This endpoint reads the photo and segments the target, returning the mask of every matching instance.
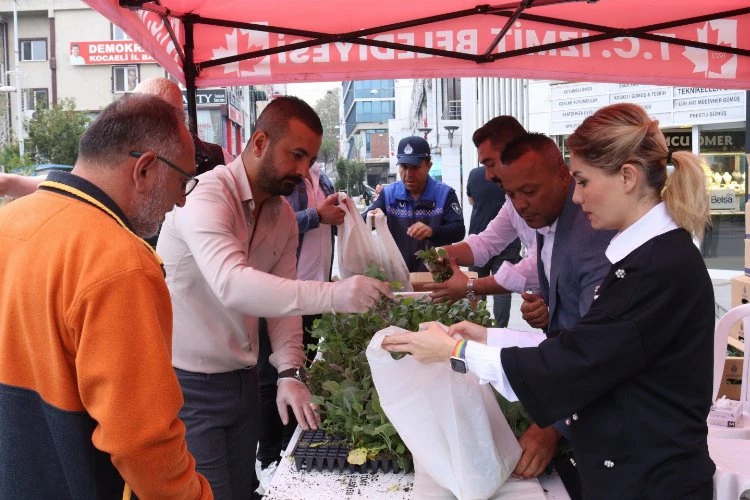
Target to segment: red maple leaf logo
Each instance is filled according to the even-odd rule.
[[[214,58],[218,58],[234,56],[261,49],[267,48],[268,44],[268,34],[263,32],[256,32],[249,30],[235,28],[224,35],[226,45],[212,50]],[[269,56],[259,58],[247,59],[223,65],[224,74],[231,73],[235,73],[237,77],[248,76],[254,74],[270,74],[269,61]]]
[[[722,67],[733,56],[730,54],[721,52],[709,51],[708,56],[708,72],[717,73],[722,73]],[[731,47],[732,45],[723,41],[719,38],[720,30],[718,29],[713,29],[709,23],[707,26],[707,33],[708,43],[716,43],[718,46]]]
[[[241,52],[251,52],[264,49],[263,45],[256,42],[251,35],[252,32],[247,30],[239,30],[238,43]],[[252,59],[246,59],[240,62],[240,71],[256,72],[256,66],[261,62],[263,58],[254,58]],[[243,51],[242,47],[247,47]]]

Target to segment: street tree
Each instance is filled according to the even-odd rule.
[[[23,175],[27,175],[33,173],[33,160],[27,153],[22,158],[19,153],[19,146],[17,142],[10,143],[12,144],[7,144],[0,149],[0,166],[4,167],[5,171]]]
[[[340,121],[339,108],[339,100],[340,90],[338,88],[328,91],[322,98],[318,100],[315,106],[315,110],[320,117],[323,128],[323,138],[322,143],[318,157],[320,161],[326,165],[326,169],[335,162],[339,155],[339,125]]]
[[[34,163],[53,163],[69,165],[74,165],[77,155],[78,143],[90,120],[87,114],[76,110],[75,99],[64,99],[50,108],[38,107],[32,118],[26,122],[26,129],[28,133],[26,144],[29,153]]]
[[[357,196],[362,194],[364,184],[366,175],[366,166],[363,162],[356,160],[350,160],[339,157],[336,162],[336,175],[335,188],[338,190],[345,190],[351,196]]]
[[[318,160],[327,166],[333,164],[338,157],[339,151],[338,152],[339,146],[338,140],[333,139],[330,137],[325,137],[324,135],[318,155]]]

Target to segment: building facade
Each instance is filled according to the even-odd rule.
[[[349,159],[355,159],[365,162],[367,169],[367,183],[372,186],[387,182],[389,167],[389,151],[388,120],[395,118],[395,91],[394,80],[369,80],[342,82],[342,99],[343,105],[342,124],[345,149],[343,156]]]
[[[747,140],[746,123],[748,103],[748,91],[628,84],[537,82],[530,82],[530,129],[550,134],[557,140],[567,158],[565,139],[584,119],[603,106],[623,102],[631,102],[643,106],[652,118],[657,120],[671,150],[687,150],[699,155],[703,160],[710,196],[712,223],[707,229],[702,245],[702,252],[708,268],[725,269],[744,269],[745,207],[747,188]]]
[[[74,99],[77,109],[94,115],[113,100],[130,91],[141,81],[154,77],[169,77],[162,68],[118,27],[79,0],[26,0],[22,2],[2,0],[0,4],[0,112],[2,119],[0,126],[0,142],[6,144],[9,139],[18,139],[24,121],[30,119],[37,106],[49,107],[69,98]],[[234,87],[225,89],[201,89],[197,96],[199,134],[203,139],[220,144],[236,155],[240,152],[245,139],[243,130],[247,117],[247,99],[245,95],[251,89]]]

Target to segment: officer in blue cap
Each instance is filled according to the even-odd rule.
[[[398,144],[397,157],[401,180],[386,186],[375,201],[369,206],[364,215],[371,211],[379,209],[386,214],[389,228],[402,254],[410,272],[426,271],[424,265],[416,258],[415,253],[428,247],[441,246],[461,241],[466,233],[462,212],[455,190],[449,186],[428,176],[432,165],[430,147],[426,140],[417,136],[410,136],[402,139]]]

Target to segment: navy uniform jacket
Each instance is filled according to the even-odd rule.
[[[501,362],[513,389],[534,421],[542,427],[571,415],[572,441],[585,499],[655,499],[678,498],[711,480],[715,469],[707,448],[707,417],[712,398],[714,306],[713,288],[700,253],[685,230],[675,229],[649,240],[610,268],[589,311],[574,327],[544,341],[536,348],[510,348],[501,350]]]
[[[419,199],[415,201],[401,181],[385,186],[375,202],[370,205],[363,215],[374,209],[379,208],[386,214],[389,229],[405,261],[410,272],[427,271],[424,265],[415,256],[416,252],[430,247],[446,245],[461,241],[465,234],[465,228],[462,211],[456,194],[453,188],[428,176],[427,184]],[[408,236],[406,232],[409,227],[416,222],[423,222],[433,230],[432,238],[420,241]]]

